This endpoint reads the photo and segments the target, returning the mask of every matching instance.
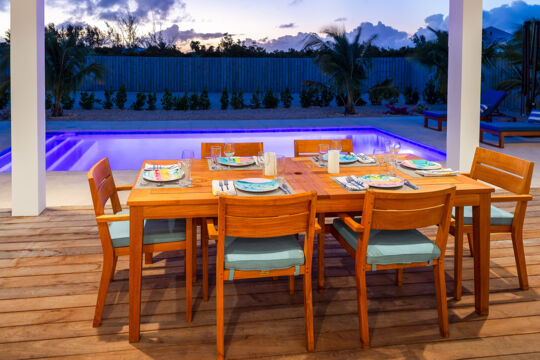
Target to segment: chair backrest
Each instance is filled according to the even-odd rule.
[[[476,150],[470,174],[473,179],[480,180],[508,191],[518,194],[529,194],[534,165],[533,162],[490,150],[478,147]]]
[[[103,158],[88,171],[88,178],[93,204],[96,216],[104,215],[104,208],[108,200],[110,199],[115,214],[122,210],[111,169],[107,158]]]
[[[487,109],[482,113],[483,117],[488,115],[495,111],[502,102],[506,96],[506,92],[498,90],[488,90],[482,94],[481,99],[481,104],[487,106]]]
[[[321,139],[317,140],[294,140],[294,151],[295,157],[302,157],[311,156],[319,153],[319,144],[326,144],[330,145],[332,140],[330,139]],[[342,144],[342,152],[353,152],[353,144],[352,139],[340,139]]]
[[[240,237],[275,237],[306,232],[313,229],[315,216],[316,192],[310,192],[286,196],[258,197],[244,197],[223,195],[219,197],[218,208],[218,235]]]
[[[252,143],[235,143],[235,156],[257,156],[259,152],[264,151],[262,142],[254,142]],[[211,146],[220,146],[222,154],[223,156],[223,151],[224,143],[201,143],[201,159],[209,158],[211,155]]]
[[[454,203],[455,187],[442,187],[435,190],[397,191],[367,190],[365,197],[361,223],[365,230],[363,235],[361,256],[366,256],[369,239],[369,233],[371,229],[382,230],[403,230],[416,229],[434,225],[438,225],[437,237],[435,242],[443,255],[445,250],[451,218],[451,211]]]

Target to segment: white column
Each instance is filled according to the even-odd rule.
[[[43,211],[46,205],[45,188],[45,97],[44,30],[44,0],[17,0],[11,2],[11,129],[12,151],[12,216],[37,216]]]
[[[471,166],[475,150],[479,143],[480,100],[481,92],[481,63],[482,41],[482,0],[450,0],[449,31],[449,61],[448,84],[448,110],[447,133],[447,163],[450,167],[464,171],[469,171]]]

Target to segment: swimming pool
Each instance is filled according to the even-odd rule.
[[[445,153],[439,150],[373,127],[364,127],[330,128],[290,128],[272,129],[210,130],[132,131],[105,131],[48,132],[46,136],[46,171],[86,171],[101,158],[108,157],[113,170],[135,170],[140,168],[143,160],[152,159],[177,159],[184,149],[194,150],[196,157],[200,157],[201,142],[263,142],[265,151],[272,151],[287,156],[293,156],[294,152],[293,139],[352,139],[355,152],[372,153],[374,147],[388,141],[400,140],[402,147],[401,152],[413,154],[428,160],[439,161],[446,159]],[[11,153],[9,148],[0,153],[0,172],[11,172]]]

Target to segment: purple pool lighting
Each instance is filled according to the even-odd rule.
[[[177,131],[89,132],[48,132],[46,140],[46,171],[86,171],[101,158],[108,157],[113,170],[138,170],[145,159],[179,159],[182,149],[192,149],[196,157],[200,158],[201,142],[263,142],[265,151],[272,151],[287,156],[294,156],[294,139],[352,139],[355,152],[371,154],[375,147],[389,140],[401,142],[401,153],[413,154],[428,160],[438,161],[445,160],[445,153],[436,149],[376,128],[368,127],[353,127],[355,128],[277,129],[225,130],[185,130]],[[11,153],[9,148],[0,153],[0,172],[11,172]]]

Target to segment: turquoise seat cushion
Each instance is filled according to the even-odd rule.
[[[514,215],[511,213],[504,210],[498,208],[492,205],[491,208],[491,225],[512,225]],[[472,225],[472,217],[473,219],[472,207],[464,207],[464,225]],[[455,219],[455,207],[452,211],[452,215]]]
[[[426,116],[432,117],[435,118],[447,118],[447,112],[445,111],[425,111],[422,113]]]
[[[294,235],[269,238],[248,238],[226,237],[225,246],[225,268],[237,270],[257,270],[264,271],[282,269],[303,265],[305,260],[303,250],[297,239]]]
[[[440,258],[441,252],[437,245],[424,235],[415,229],[407,230],[379,230],[371,229],[370,234],[366,262],[373,265],[405,264],[407,263],[426,262]],[[335,219],[333,225],[336,230],[347,242],[352,247],[356,250],[357,246],[359,233],[355,232],[340,219]],[[360,222],[359,217],[355,221]]]
[[[513,123],[508,122],[496,123],[481,122],[481,128],[483,128],[498,131],[528,131],[535,132],[540,131],[540,124],[532,123],[517,122]]]
[[[186,224],[185,219],[159,219],[157,220],[145,220],[144,227],[144,233],[143,244],[146,245],[179,241],[185,241],[186,237]],[[114,248],[125,247],[129,246],[129,221],[109,222],[109,231],[112,243]],[[121,214],[129,214],[128,210],[118,213]]]

